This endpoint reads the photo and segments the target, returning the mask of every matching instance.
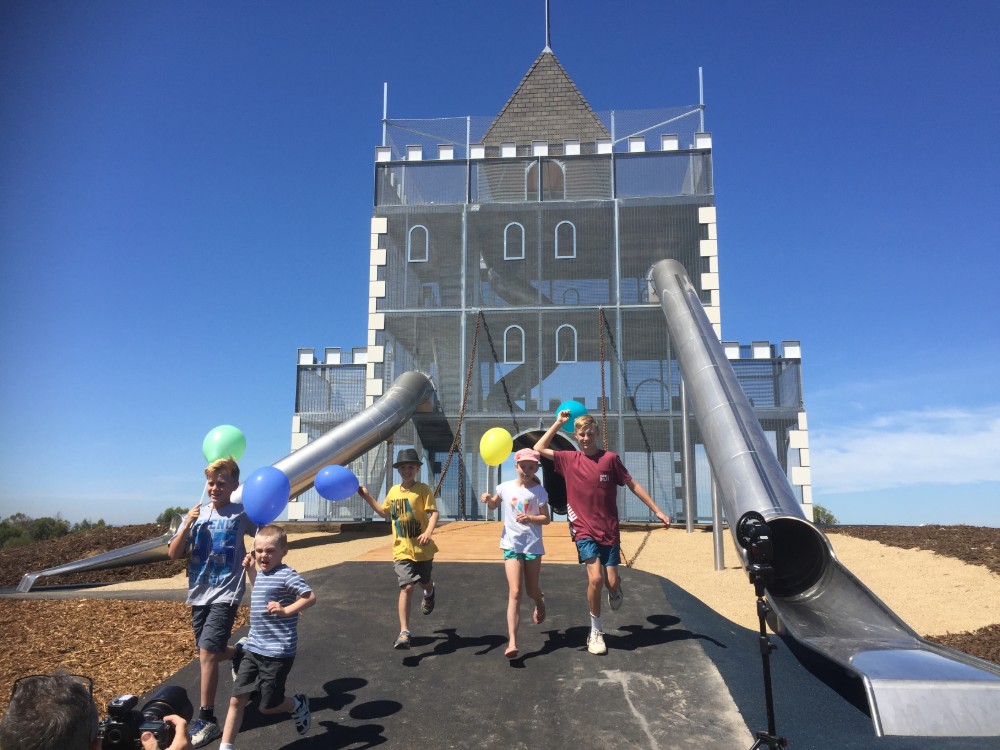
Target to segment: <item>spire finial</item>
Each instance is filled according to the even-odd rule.
[[[550,33],[549,10],[549,0],[545,0],[545,47],[543,52],[551,52],[550,41]]]

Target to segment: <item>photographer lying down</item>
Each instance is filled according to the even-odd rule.
[[[157,692],[140,712],[134,708],[139,699],[132,696],[122,696],[109,703],[109,717],[99,723],[97,706],[93,698],[93,684],[89,677],[59,673],[52,675],[36,675],[21,678],[14,683],[7,710],[0,722],[0,749],[5,750],[109,750],[132,748],[147,750],[192,750],[187,735],[187,720],[178,713],[191,717],[191,704],[182,688],[167,687]]]

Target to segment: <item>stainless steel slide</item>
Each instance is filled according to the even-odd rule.
[[[1000,666],[923,640],[837,560],[827,536],[807,520],[741,388],[683,265],[668,259],[654,265],[650,276],[658,295],[734,538],[738,536],[741,522],[758,514],[768,525],[773,546],[773,582],[767,587],[767,598],[778,619],[779,630],[859,676],[865,687],[875,731],[879,735],[944,736],[1000,736]],[[743,550],[744,566],[750,564]]]
[[[387,439],[410,418],[420,405],[430,399],[435,389],[427,375],[413,370],[400,376],[376,403],[297,451],[272,464],[284,472],[289,479],[293,498],[312,487],[317,472],[326,465],[347,463]],[[38,578],[87,570],[99,570],[167,560],[167,545],[180,521],[178,515],[167,534],[126,547],[45,570],[25,574],[17,587],[18,592],[28,592]],[[232,500],[239,503],[242,493],[242,486],[233,493]]]

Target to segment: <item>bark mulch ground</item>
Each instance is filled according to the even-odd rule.
[[[97,599],[57,600],[7,600],[0,602],[7,644],[15,645],[0,652],[0,711],[4,711],[13,681],[27,674],[46,673],[62,668],[94,678],[96,700],[103,707],[110,699],[125,693],[142,694],[197,656],[190,627],[188,608],[179,602],[152,602]],[[824,529],[827,533],[844,534],[906,549],[917,548],[985,567],[1000,575],[1000,528],[961,526],[841,526]],[[25,572],[41,570],[159,536],[167,531],[166,525],[148,524],[135,526],[98,528],[19,548],[0,551],[0,588],[14,588]],[[45,578],[40,590],[49,585],[146,580],[173,576],[184,569],[184,560]],[[1000,664],[1000,622],[973,632],[935,636],[931,640]],[[247,608],[243,606],[237,627],[246,624]]]

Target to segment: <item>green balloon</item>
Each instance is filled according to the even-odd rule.
[[[212,429],[204,438],[202,448],[205,459],[210,463],[223,458],[231,457],[238,462],[246,450],[246,439],[241,430],[231,425],[221,425]]]

